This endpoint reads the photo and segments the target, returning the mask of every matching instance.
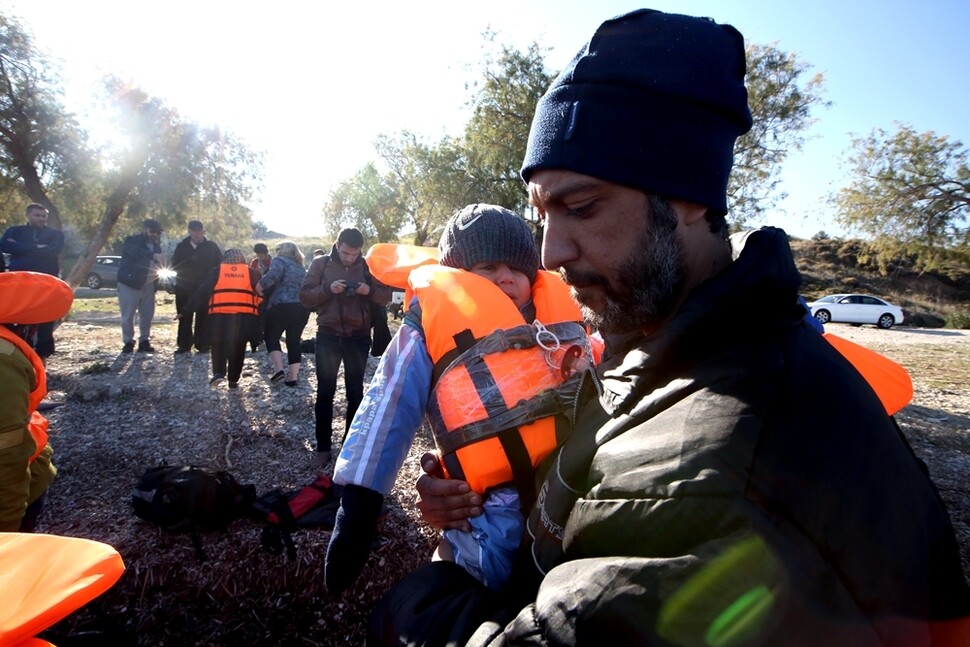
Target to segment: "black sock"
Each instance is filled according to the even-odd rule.
[[[374,538],[384,497],[378,492],[355,485],[349,484],[344,487],[340,507],[336,516],[335,524],[325,557],[325,581],[328,591],[337,595],[354,583],[365,565]]]

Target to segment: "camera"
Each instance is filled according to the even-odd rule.
[[[349,297],[355,296],[357,287],[358,287],[359,283],[354,281],[345,281],[346,288],[345,295]]]

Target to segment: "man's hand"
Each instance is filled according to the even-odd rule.
[[[428,524],[440,530],[451,529],[470,531],[471,527],[467,518],[482,515],[482,499],[480,495],[472,491],[466,482],[454,479],[444,479],[440,477],[441,471],[438,459],[433,453],[426,453],[421,460],[422,468],[426,473],[419,478],[416,484],[418,495],[416,504],[424,519]]]

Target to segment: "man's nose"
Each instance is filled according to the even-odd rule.
[[[565,227],[551,218],[546,218],[544,225],[542,238],[541,255],[542,265],[546,270],[554,271],[571,261],[576,260],[577,250]]]

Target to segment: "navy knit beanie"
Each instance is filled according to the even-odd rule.
[[[444,266],[468,270],[478,263],[487,262],[501,262],[521,272],[534,282],[540,263],[539,256],[532,233],[524,218],[503,207],[486,204],[473,204],[465,207],[454,214],[446,224],[439,243],[439,263]]]
[[[706,19],[642,9],[603,22],[587,45],[567,65],[537,104],[521,174],[526,183],[534,171],[541,168],[569,170],[665,197],[687,200],[727,213],[726,193],[735,139],[749,130],[752,124],[744,81],[746,68],[743,37],[735,28]]]

